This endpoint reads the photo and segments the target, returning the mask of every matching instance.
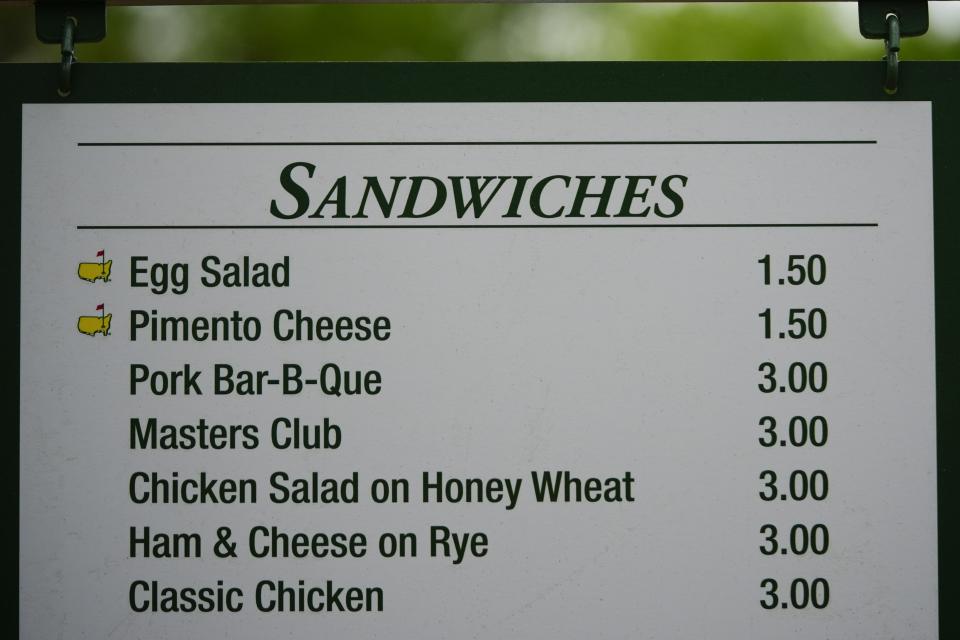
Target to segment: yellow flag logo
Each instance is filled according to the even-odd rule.
[[[99,333],[105,336],[109,335],[112,314],[104,314],[104,304],[99,304],[96,309],[101,312],[99,316],[79,316],[77,327],[79,332],[85,335],[94,336]]]
[[[105,260],[105,250],[99,250],[96,256],[100,258],[100,262],[81,262],[78,267],[78,274],[79,278],[92,283],[98,280],[105,282],[109,282],[112,263],[112,260]]]

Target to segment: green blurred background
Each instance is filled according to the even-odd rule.
[[[78,45],[78,58],[87,61],[418,60],[738,60],[761,59],[794,60],[849,59],[868,60],[881,58],[882,44],[859,37],[856,2],[830,3],[520,4],[321,5],[108,7],[108,36],[103,43]],[[904,40],[903,59],[960,59],[960,2],[930,2],[931,28],[927,36]],[[0,3],[0,61],[55,61],[58,57],[57,47],[36,42],[31,7],[4,7]]]

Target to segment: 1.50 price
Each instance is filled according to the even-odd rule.
[[[778,277],[773,275],[774,268],[772,257],[768,254],[757,260],[763,266],[763,276],[765,285],[777,284],[782,285],[820,285],[825,282],[827,271],[825,258],[819,254],[806,255],[796,254],[789,255],[785,271]]]
[[[758,315],[763,320],[764,328],[764,339],[772,339],[775,335],[780,339],[801,339],[805,338],[818,339],[825,337],[827,330],[827,314],[822,308],[789,308],[787,315],[786,326],[780,331],[775,331],[772,310],[768,308]]]

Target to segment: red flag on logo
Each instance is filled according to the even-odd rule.
[[[103,249],[102,249],[97,252],[96,257],[104,257],[105,253]]]
[[[103,311],[104,309],[104,304],[102,303],[98,305],[97,304],[96,310],[99,311]]]

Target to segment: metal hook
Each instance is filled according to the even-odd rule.
[[[883,59],[883,72],[882,87],[886,94],[891,95],[898,93],[900,72],[899,57],[901,46],[901,38],[924,35],[927,31],[929,26],[928,2],[913,0],[860,0],[858,7],[860,34],[866,38],[884,40],[885,55]]]
[[[106,0],[35,0],[35,13],[36,35],[41,42],[60,45],[61,56],[58,71],[58,80],[57,93],[62,97],[68,97],[72,91],[72,67],[76,61],[75,48],[76,43],[97,42],[103,40],[106,34]]]
[[[62,97],[66,97],[70,95],[72,87],[71,81],[72,65],[76,60],[74,42],[75,31],[78,24],[77,19],[72,16],[68,16],[64,21],[62,41],[61,42],[61,62],[60,66],[58,94]]]
[[[898,90],[899,68],[899,57],[901,34],[899,17],[895,13],[891,13],[886,16],[887,30],[887,34],[884,42],[885,46],[886,76],[884,84],[884,91],[890,95],[896,94]]]

